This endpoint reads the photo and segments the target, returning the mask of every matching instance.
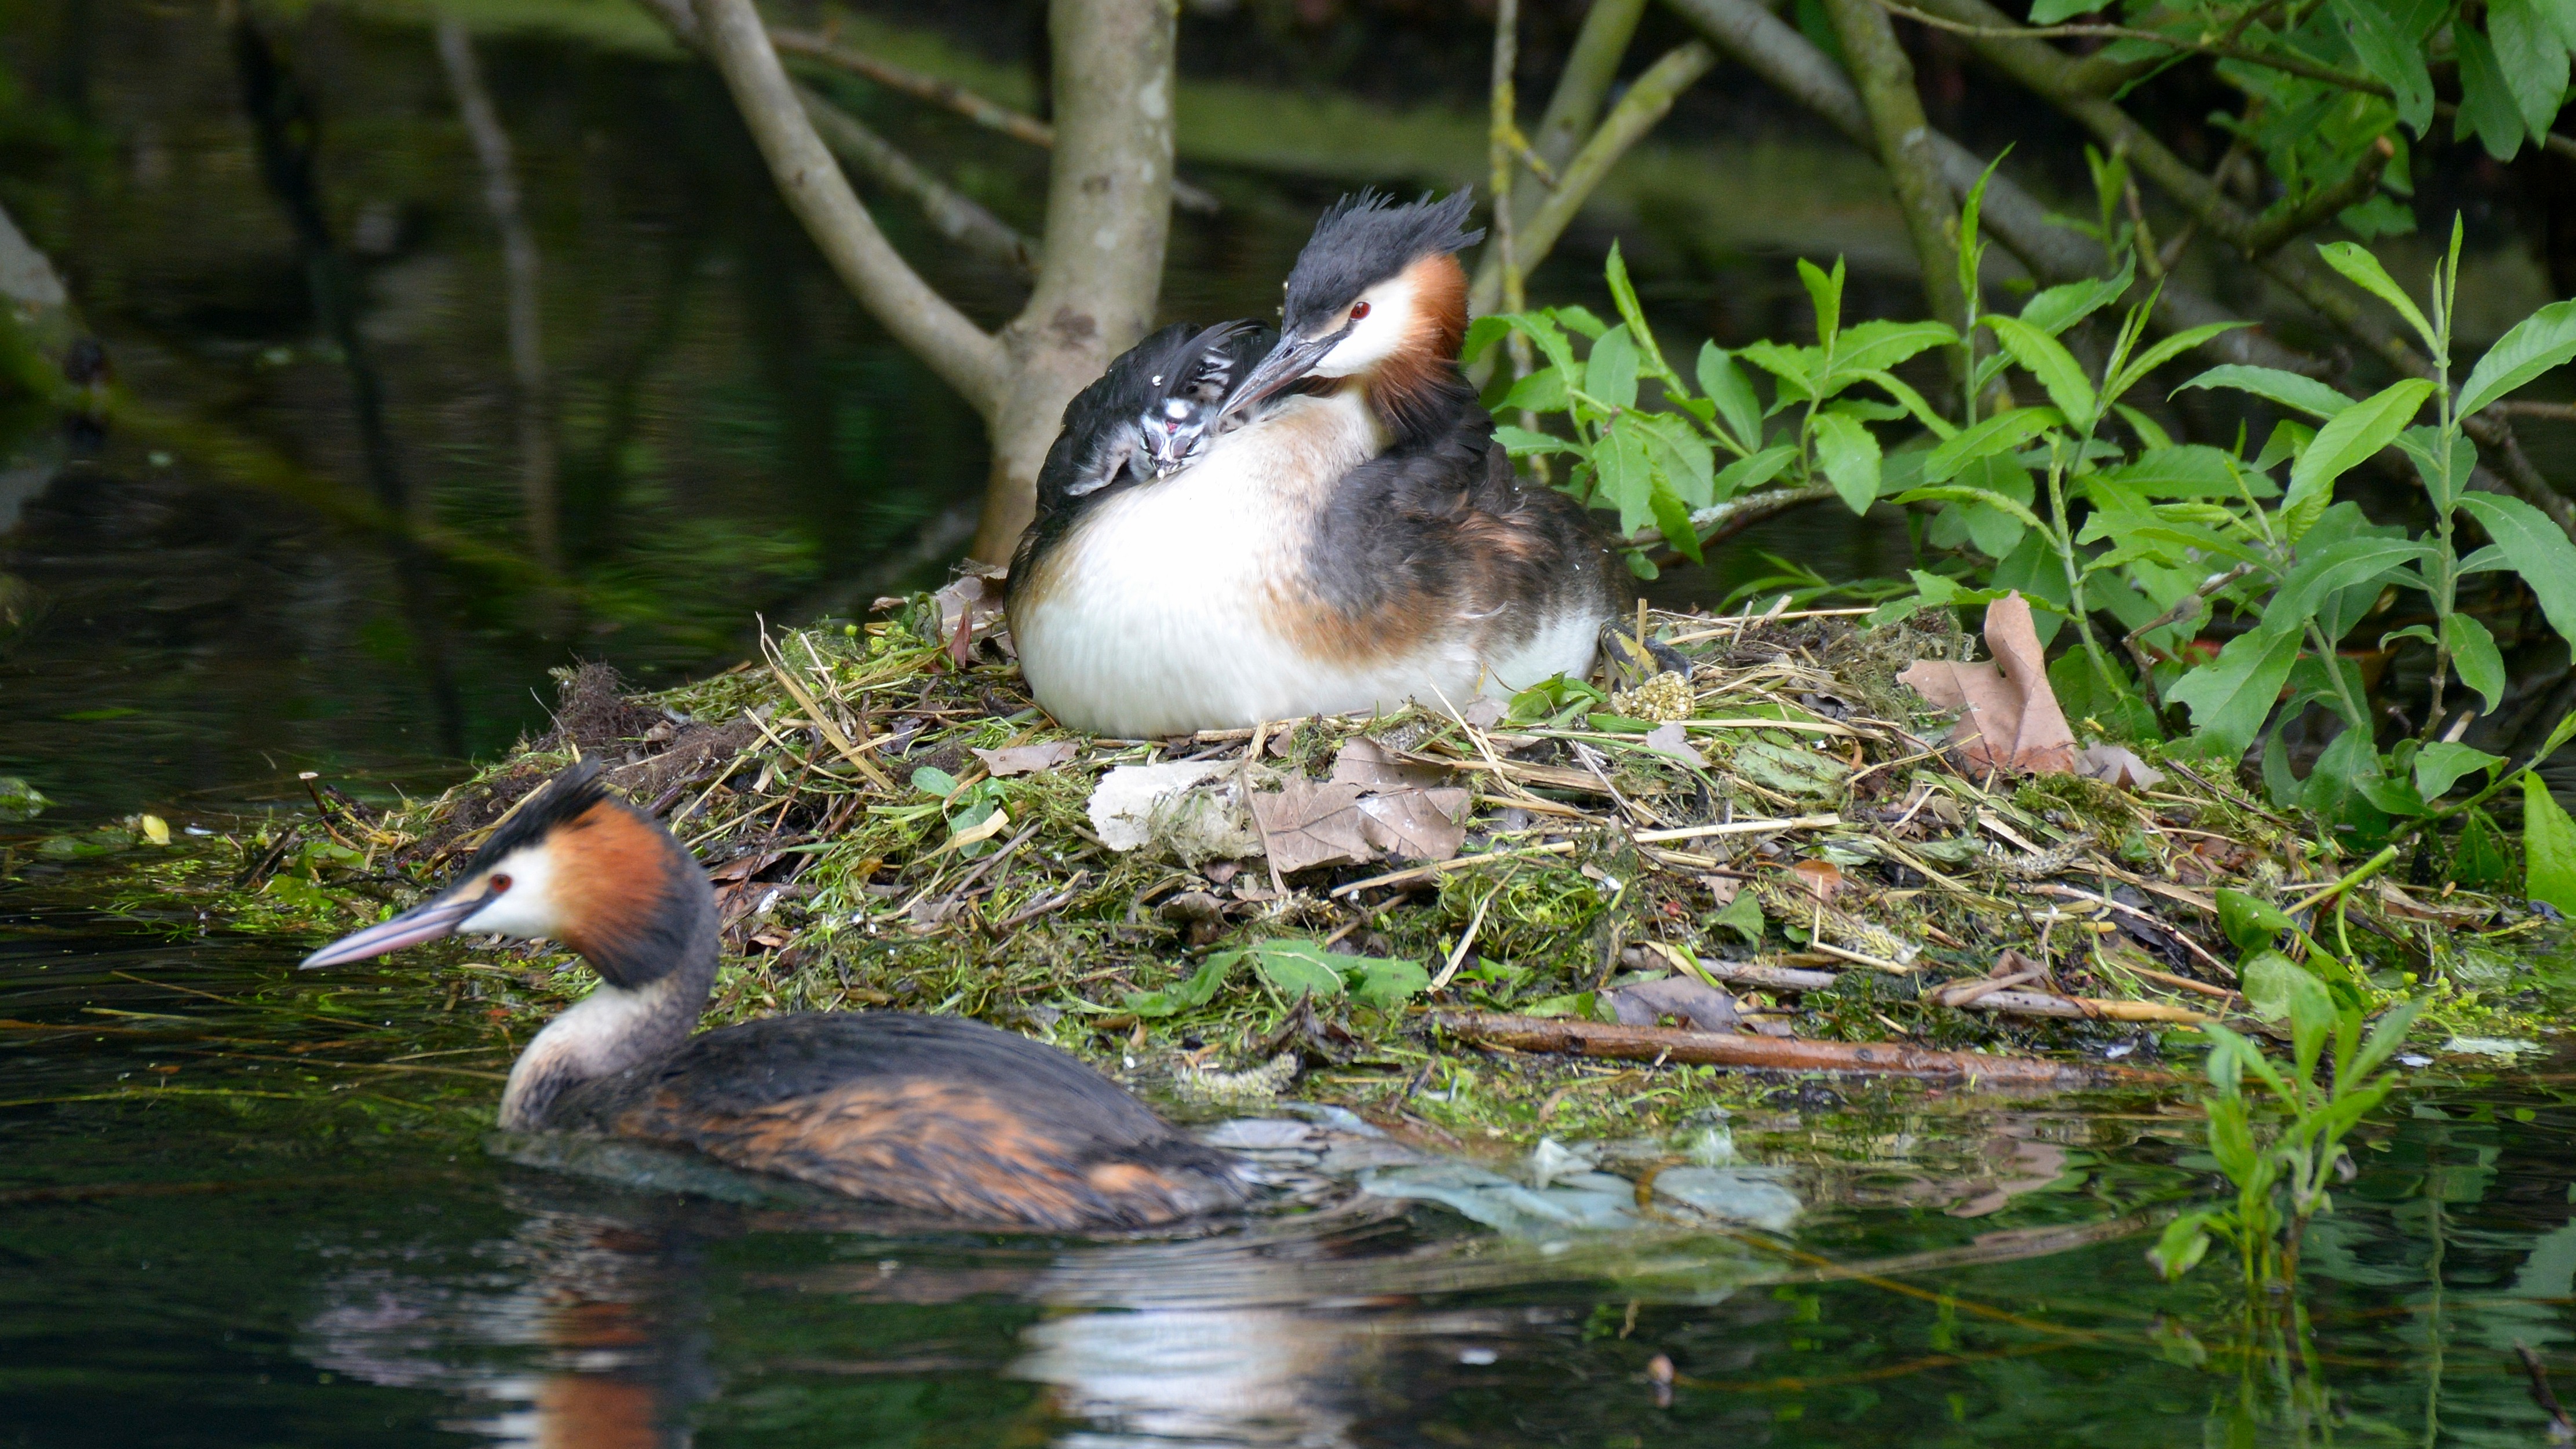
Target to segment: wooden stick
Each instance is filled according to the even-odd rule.
[[[1930,1050],[1893,1042],[1851,1043],[1713,1033],[1458,1011],[1433,1011],[1427,1019],[1438,1028],[1469,1041],[1523,1051],[1566,1053],[1592,1057],[1715,1065],[1747,1069],[1905,1076],[1998,1085],[2073,1087],[2109,1082],[2139,1084],[2164,1081],[2163,1075],[2087,1062],[2063,1063],[2036,1058]]]
[[[1795,817],[1744,820],[1667,829],[1635,832],[1633,837],[1640,845],[1727,835],[1759,833],[1782,830],[1832,828],[1846,823],[1837,814],[1814,814]]]
[[[2198,1025],[2216,1020],[2213,1016],[2160,1002],[2062,997],[2033,992],[1998,990],[1972,996],[1948,987],[1924,993],[1923,1000],[1936,1005],[1954,1005],[1961,1009],[2062,1018]],[[1982,983],[1960,983],[1971,988]]]
[[[1402,870],[1346,884],[1331,890],[1330,896],[1339,898],[1365,889],[1429,878],[1490,861],[1512,858],[1572,853],[1578,845],[1573,841],[1560,841],[1541,845],[1457,857],[1450,860]]]

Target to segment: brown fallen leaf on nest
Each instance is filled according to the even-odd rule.
[[[1964,711],[1955,738],[1970,769],[2064,775],[2075,770],[2075,740],[2047,678],[2044,653],[2037,638],[2028,602],[2015,592],[1989,605],[1983,631],[1993,662],[1965,664],[1942,660],[1922,660],[1897,676],[1936,707]]]
[[[976,641],[1004,632],[1006,569],[971,560],[961,565],[960,575],[931,596],[939,612],[939,636],[953,665],[962,669],[971,658]]]
[[[1385,851],[1403,859],[1436,861],[1454,858],[1463,844],[1470,793],[1464,788],[1422,784],[1442,777],[1438,770],[1399,762],[1374,742],[1359,738],[1344,747],[1327,782],[1292,777],[1278,793],[1255,793],[1248,801],[1272,865],[1283,875],[1323,865],[1367,863]]]
[[[1819,859],[1809,859],[1798,862],[1789,869],[1794,883],[1811,893],[1819,900],[1830,900],[1843,886],[1843,873],[1833,862]]]
[[[993,777],[1004,778],[1047,770],[1072,760],[1080,753],[1080,745],[1068,739],[1043,743],[1011,746],[994,749],[973,748],[969,751],[982,762]]]

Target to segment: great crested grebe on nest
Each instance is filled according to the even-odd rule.
[[[738,1168],[784,1175],[864,1199],[965,1219],[1058,1228],[1153,1226],[1242,1203],[1250,1186],[1237,1159],[1184,1137],[1121,1088],[1064,1051],[971,1020],[894,1012],[792,1014],[691,1034],[708,998],[720,952],[715,898],[705,871],[664,828],[602,790],[597,764],[585,761],[561,773],[503,823],[450,887],[430,902],[311,954],[305,968],[345,964],[461,932],[556,940],[580,953],[602,983],[536,1035],[514,1063],[502,1096],[499,1124],[508,1130],[600,1133],[695,1150]]]
[[[1589,672],[1600,628],[1623,610],[1627,580],[1598,527],[1572,499],[1518,479],[1457,363],[1467,323],[1467,278],[1454,254],[1482,236],[1465,230],[1469,195],[1400,206],[1367,192],[1328,208],[1286,281],[1282,334],[1202,424],[1197,455],[1176,468],[1128,469],[1114,488],[1075,475],[1099,432],[1163,406],[1178,361],[1235,360],[1251,334],[1166,332],[1121,360],[1073,406],[1009,580],[1008,619],[1034,698],[1064,725],[1118,737],[1159,737],[1313,715],[1509,693],[1556,674]]]

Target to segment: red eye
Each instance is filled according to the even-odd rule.
[[[487,883],[488,893],[496,895],[503,893],[512,887],[512,878],[505,874],[492,876]]]
[[[1352,307],[1349,314],[1349,320],[1356,322],[1368,316],[1371,309],[1371,304],[1365,300],[1355,303]]]

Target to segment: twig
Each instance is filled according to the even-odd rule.
[[[1040,259],[1039,244],[1003,222],[989,210],[928,173],[890,141],[812,88],[797,84],[794,93],[823,141],[839,157],[913,203],[941,236],[1023,275],[1035,275]]]
[[[1428,985],[1427,990],[1433,992],[1444,989],[1471,952],[1487,910],[1500,893],[1501,887],[1497,887],[1477,903],[1469,923],[1457,946],[1450,954],[1442,969]]]
[[[998,411],[1016,369],[1003,344],[938,293],[899,256],[862,205],[816,131],[782,66],[751,0],[694,0],[695,9],[676,0],[660,0],[655,10],[685,17],[686,29],[675,20],[674,31],[701,44],[723,77],[781,192],[842,281],[889,332],[987,415]]]
[[[1854,1043],[1726,1034],[1436,1009],[1427,1015],[1430,1025],[1471,1042],[1529,1052],[1560,1052],[1600,1058],[1656,1061],[1764,1070],[1917,1077],[2001,1086],[2070,1087],[2111,1081],[2142,1082],[2160,1079],[2156,1074],[2092,1063],[2065,1063],[2025,1057],[1931,1050],[1898,1043]]]
[[[1456,857],[1450,860],[1419,866],[1353,882],[1335,888],[1328,894],[1336,899],[1362,890],[1432,878],[1493,861],[1548,855],[1570,854],[1578,848],[1578,842],[1568,840],[1533,846]]]
[[[2545,1368],[2538,1355],[2523,1342],[2516,1340],[2514,1349],[2529,1378],[2531,1395],[2537,1405],[2549,1416],[2551,1424],[2548,1436],[2553,1445],[2576,1442],[2576,1426],[2557,1399],[2548,1381]]]
[[[2067,997],[1998,989],[1989,993],[1956,992],[1946,986],[1924,993],[1924,1000],[1936,1005],[1953,1006],[1963,1009],[2055,1018],[2196,1025],[2216,1020],[2211,1015],[2159,1002]]]
[[[1556,169],[1556,180],[1540,185],[1535,170],[1531,186],[1514,185],[1510,193],[1512,222],[1516,237],[1550,192],[1562,186],[1562,165],[1592,131],[1644,10],[1645,0],[1593,0],[1532,138],[1523,164],[1538,160]],[[1471,292],[1471,307],[1480,312],[1492,311],[1502,296],[1500,249],[1489,247],[1480,257]],[[1528,261],[1520,261],[1525,276]]]
[[[951,80],[921,72],[854,49],[816,32],[771,28],[770,41],[779,51],[818,60],[949,110],[981,126],[1041,148],[1052,149],[1056,142],[1055,129],[1048,122],[988,99]],[[1189,210],[1213,215],[1223,209],[1217,197],[1200,188],[1175,179],[1172,185],[1175,203]]]
[[[1960,216],[1946,187],[1916,84],[1912,65],[1881,6],[1890,0],[1824,0],[1874,131],[1875,152],[1890,180],[1914,248],[1930,315],[1955,326],[1970,326],[1961,280],[1958,247]],[[1964,356],[1951,353],[1955,373],[1964,370]]]
[[[1632,839],[1641,844],[1654,844],[1727,835],[1766,833],[1796,829],[1822,829],[1838,827],[1847,823],[1838,815],[1829,813],[1792,817],[1753,819],[1635,832]]]
[[[2394,146],[2384,135],[2342,181],[2317,191],[2298,204],[2257,219],[2243,238],[2242,249],[2250,259],[2261,260],[2304,232],[2328,222],[2345,209],[2358,204],[2377,191],[2384,168],[2394,157]]]
[[[1565,164],[1555,188],[1515,232],[1516,263],[1525,273],[1542,261],[1617,160],[1656,125],[1668,111],[1676,98],[1714,65],[1716,57],[1706,45],[1692,40],[1667,53],[1634,79],[1586,144]],[[1471,295],[1471,311],[1492,311],[1502,289],[1499,269],[1492,294]]]
[[[2520,400],[2511,400],[2491,405],[2488,411],[2501,413],[2511,417],[2526,417],[2538,420],[2561,422],[2576,422],[2576,404]]]

